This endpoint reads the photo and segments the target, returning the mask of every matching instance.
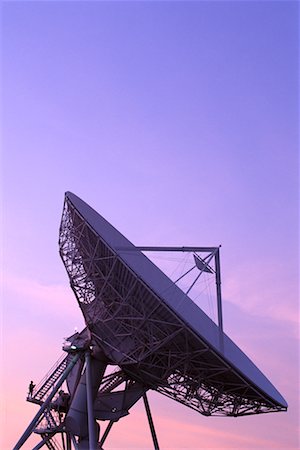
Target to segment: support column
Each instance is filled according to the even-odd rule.
[[[153,441],[154,447],[155,450],[159,450],[159,447],[157,438],[150,410],[150,408],[146,394],[146,391],[143,395],[143,398],[147,415],[150,428]]]
[[[103,445],[112,427],[114,423],[114,422],[112,419],[107,426],[103,435],[100,442],[100,447],[102,448]]]
[[[91,359],[90,352],[89,350],[85,352],[86,372],[86,380],[87,402],[88,423],[89,443],[89,450],[96,450],[96,441],[95,426],[94,411],[93,402],[92,387],[91,364]]]
[[[71,439],[69,433],[66,433],[66,434],[67,450],[71,450]]]
[[[43,438],[41,442],[35,446],[32,450],[38,450],[44,446],[48,441],[50,441],[52,436],[45,436],[47,437]]]
[[[218,318],[219,332],[219,338],[220,348],[223,352],[224,348],[223,329],[223,319],[222,306],[221,285],[221,279],[220,258],[220,254],[219,249],[218,249],[215,255],[215,259],[216,281],[217,302],[218,312]]]

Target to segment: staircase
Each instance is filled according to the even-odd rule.
[[[103,393],[110,392],[116,387],[121,384],[124,380],[125,379],[124,375],[122,371],[119,371],[108,375],[104,377],[100,386],[99,392]]]
[[[66,368],[67,366],[68,355],[63,354],[61,357],[54,365],[34,390],[32,396],[27,396],[27,400],[33,403],[42,404],[45,400],[46,396],[50,389],[54,386],[56,382],[60,377]]]
[[[61,446],[57,444],[57,443],[53,437],[50,438],[50,439],[45,442],[46,447],[50,450],[61,450]],[[44,439],[48,437],[48,434],[46,433],[41,434],[41,436]]]
[[[53,406],[51,403],[44,411],[34,431],[35,433],[41,435],[42,441],[39,445],[45,446],[50,450],[63,450],[62,446],[57,441],[54,437],[55,434],[63,433],[63,426],[59,412],[52,408]],[[42,380],[37,385],[33,390],[32,395],[28,394],[27,401],[41,405],[46,401],[51,392],[55,387],[62,374],[66,369],[69,362],[69,355],[63,354],[51,368]]]
[[[58,427],[59,425],[52,414],[50,409],[46,409],[44,412],[44,418],[46,419],[48,428],[52,430]]]
[[[58,415],[56,419],[54,412],[54,416],[50,409],[46,409],[43,414],[42,419],[37,427],[34,431],[35,433],[40,435],[43,440],[45,445],[51,450],[62,450],[61,447],[57,442],[54,437],[55,434],[62,431],[62,426],[58,417]]]

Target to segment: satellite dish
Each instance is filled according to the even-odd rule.
[[[86,329],[67,338],[69,343],[64,346],[67,356],[59,362],[47,379],[31,396],[31,400],[42,407],[14,448],[19,450],[33,430],[40,433],[45,444],[51,442],[55,434],[65,435],[65,444],[80,449],[95,449],[99,442],[99,426],[97,420],[108,420],[109,424],[100,441],[102,447],[113,423],[128,414],[133,404],[143,397],[155,448],[159,448],[146,392],[151,389],[169,397],[205,415],[238,416],[271,412],[285,411],[288,407],[286,401],[266,377],[223,331],[221,311],[219,307],[219,326],[214,323],[190,298],[141,252],[151,248],[135,246],[94,210],[74,194],[66,192],[59,238],[60,254],[69,277],[70,283],[86,322]],[[209,247],[210,256],[202,258],[195,252],[193,261],[200,272],[215,273],[220,307],[219,247]],[[47,428],[41,428],[41,418],[53,413],[57,404],[62,404],[62,394],[57,393],[65,381],[68,386],[68,396],[60,412],[64,418]],[[215,270],[209,265],[213,257],[217,258]],[[106,373],[108,365],[117,369],[111,373]]]

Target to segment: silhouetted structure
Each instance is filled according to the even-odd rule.
[[[61,222],[59,243],[61,256],[67,271],[71,286],[85,319],[86,327],[82,332],[70,336],[64,348],[68,354],[56,364],[36,389],[31,401],[40,404],[41,408],[15,447],[19,450],[33,430],[41,435],[42,441],[35,449],[41,448],[44,444],[51,448],[59,448],[53,435],[61,435],[63,449],[94,449],[102,447],[113,424],[128,413],[131,407],[143,397],[155,449],[159,448],[146,392],[151,388],[205,415],[240,416],[287,410],[287,404],[277,390],[250,360],[230,339],[223,331],[219,247],[201,247],[195,248],[179,247],[136,247],[84,202],[72,193],[67,193]],[[204,272],[215,276],[218,307],[218,326],[205,313],[141,252],[152,251],[190,251],[194,253],[195,269],[199,271],[196,280]],[[109,421],[107,428],[101,436],[98,420]],[[65,396],[60,389],[65,381],[68,391]],[[107,367],[114,367],[114,372],[107,372]]]

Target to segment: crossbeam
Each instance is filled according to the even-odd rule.
[[[189,247],[181,246],[183,247],[173,246],[169,246],[171,247],[165,246],[138,246],[134,248],[141,251],[151,251],[158,252],[162,251],[167,252],[208,252],[210,253],[215,251],[222,246],[214,247]]]

